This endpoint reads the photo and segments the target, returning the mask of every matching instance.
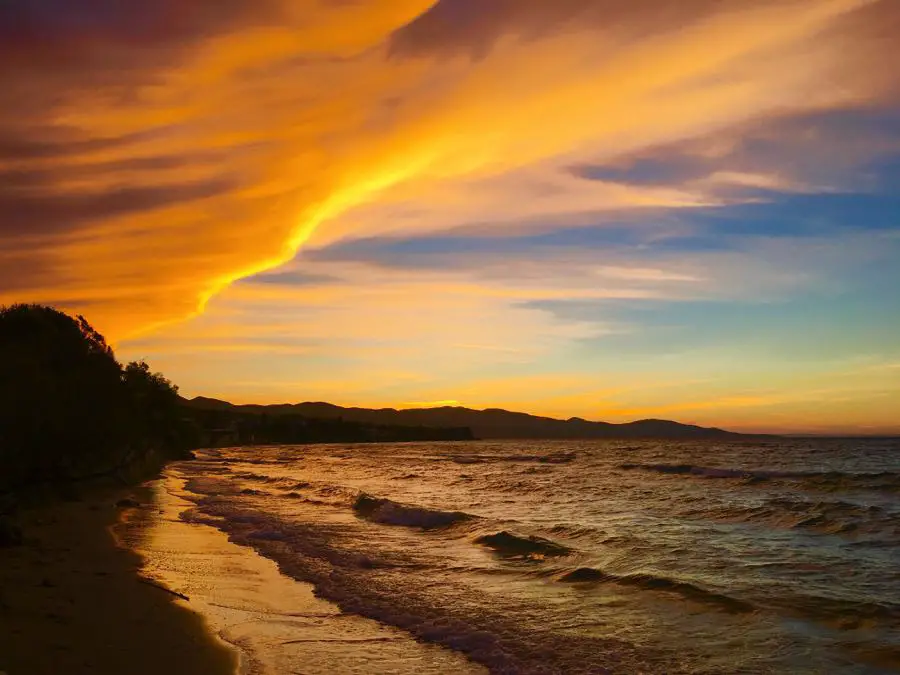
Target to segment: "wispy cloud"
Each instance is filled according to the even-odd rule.
[[[169,1],[125,13],[104,2],[89,3],[76,14],[61,2],[38,5],[21,0],[4,4],[0,69],[5,75],[0,133],[5,154],[3,171],[18,171],[19,187],[4,192],[2,236],[43,271],[17,270],[15,298],[3,292],[2,299],[68,300],[74,309],[90,304],[97,323],[117,337],[190,314],[231,282],[283,263],[312,236],[318,245],[371,232],[434,230],[451,211],[467,222],[475,215],[463,205],[477,181],[487,181],[471,202],[491,221],[585,211],[685,207],[719,203],[715,196],[672,186],[593,185],[553,169],[587,158],[603,160],[724,129],[765,115],[842,105],[879,96],[891,84],[869,75],[862,56],[842,67],[854,44],[876,45],[871,28],[892,3],[857,0],[800,0],[791,3],[734,1],[712,10],[708,2],[693,2],[659,16],[646,3],[563,3],[551,12],[545,3],[495,3],[485,10],[463,0],[401,0],[389,3],[252,2],[196,3],[189,12]],[[425,212],[414,218],[395,220],[397,205],[409,202]],[[363,220],[352,216],[356,209],[382,209],[386,218]],[[477,16],[460,24],[447,16]],[[880,52],[865,57],[883,63]]]

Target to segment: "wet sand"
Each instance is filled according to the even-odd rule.
[[[241,670],[248,675],[280,675],[290,673],[312,675],[388,673],[402,675],[484,674],[485,670],[455,651],[417,641],[404,631],[362,617],[342,612],[336,605],[316,597],[312,586],[281,574],[275,562],[259,555],[254,549],[230,542],[227,534],[207,525],[190,522],[190,503],[176,464],[167,469],[168,478],[152,483],[152,508],[132,511],[119,529],[123,542],[141,553],[145,560],[144,573],[164,585],[190,596],[190,605],[205,617],[215,635],[240,649]]]
[[[111,528],[125,511],[114,506],[118,500],[133,496],[142,501],[149,493],[130,490],[102,490],[76,502],[61,503],[22,512],[16,519],[26,538],[23,546],[0,549],[0,671],[9,675],[151,675],[185,673],[212,675],[227,675],[237,670],[237,652],[213,636],[203,618],[189,609],[191,605],[165,591],[141,582],[141,559],[136,553],[117,546]]]

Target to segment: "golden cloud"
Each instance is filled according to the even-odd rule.
[[[583,159],[604,161],[666,143],[701,136],[764,116],[859,103],[890,89],[884,78],[860,75],[879,54],[871,53],[869,25],[891,13],[889,1],[828,0],[685,2],[682,10],[659,16],[651,2],[561,2],[549,15],[544,2],[486,2],[476,25],[452,20],[474,10],[471,0],[411,0],[371,3],[209,1],[186,5],[171,0],[124,13],[101,1],[80,8],[96,21],[79,22],[64,4],[42,13],[24,1],[4,4],[0,69],[10,84],[0,96],[0,194],[0,301],[46,301],[86,313],[117,340],[190,315],[233,281],[285,263],[311,238],[316,245],[396,229],[394,206],[415,204],[421,216],[398,225],[406,232],[442,228],[444,209],[457,210],[459,221],[472,218],[468,189],[480,181],[496,189],[471,192],[479,212],[501,214],[512,208],[520,219],[563,212],[715,204],[710,191],[593,184],[560,169]],[[534,191],[545,196],[524,201],[514,185],[525,175]],[[848,69],[841,60],[857,43],[869,45]]]

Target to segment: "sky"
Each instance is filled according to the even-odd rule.
[[[0,13],[0,303],[41,302],[83,314],[113,343],[120,359],[145,359],[179,385],[183,393],[259,403],[325,400],[344,405],[501,407],[539,414],[620,422],[651,417],[758,432],[900,434],[900,71],[895,66],[900,3],[890,0],[162,0],[135,3],[104,0],[4,0]]]

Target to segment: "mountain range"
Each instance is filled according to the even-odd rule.
[[[738,438],[744,435],[712,427],[704,427],[657,419],[647,419],[619,424],[587,420],[575,417],[564,420],[493,408],[482,410],[453,406],[408,409],[343,407],[323,402],[307,402],[291,404],[258,405],[254,404],[238,405],[212,398],[198,397],[182,401],[191,409],[259,415],[300,417],[313,420],[339,420],[345,422],[398,427],[451,428],[468,428],[474,437],[484,439],[597,439],[605,438],[636,439],[721,439]]]

